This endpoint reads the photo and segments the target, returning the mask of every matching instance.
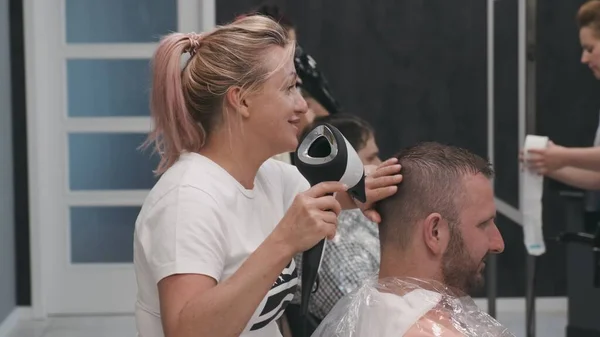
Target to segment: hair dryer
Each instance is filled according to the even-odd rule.
[[[366,202],[365,180],[364,166],[355,150],[338,129],[325,123],[316,126],[303,137],[295,153],[295,164],[300,173],[307,179],[311,186],[327,181],[338,181],[348,186],[348,193],[354,198],[362,202]],[[320,268],[325,247],[325,238],[316,245],[303,253],[302,260],[302,277],[301,310],[306,322],[308,315],[308,302]]]

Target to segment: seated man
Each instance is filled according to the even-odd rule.
[[[366,282],[358,289],[339,301],[312,336],[345,336],[359,337],[434,336],[512,336],[493,318],[477,308],[468,294],[483,286],[483,274],[486,256],[503,252],[504,242],[494,222],[496,212],[491,181],[493,170],[487,161],[465,150],[435,143],[424,143],[403,150],[397,156],[402,167],[403,181],[395,195],[381,202],[377,207],[382,219],[379,228],[381,251],[379,277]]]

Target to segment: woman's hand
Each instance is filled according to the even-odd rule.
[[[567,166],[566,159],[566,153],[568,148],[554,144],[551,140],[548,143],[548,147],[543,149],[530,149],[526,156],[521,149],[519,158],[526,168],[530,169],[539,174],[546,175],[548,173]]]
[[[399,173],[401,169],[397,158],[391,158],[382,163],[378,166],[370,165],[365,166],[365,172],[367,176],[365,182],[367,201],[364,203],[356,202],[366,217],[372,221],[377,223],[381,222],[381,218],[378,212],[373,209],[373,205],[377,202],[393,195],[397,192],[397,185],[401,182],[403,177]]]
[[[307,250],[315,245],[321,240],[327,237],[331,239],[335,236],[337,224],[337,217],[341,210],[341,205],[332,194],[339,192],[346,192],[348,187],[341,183],[337,182],[323,182],[312,187],[308,190],[297,195],[292,204],[272,234],[273,237],[278,241],[286,246],[291,248],[293,254]]]

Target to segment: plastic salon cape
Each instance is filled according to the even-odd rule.
[[[438,282],[407,278],[390,278],[381,280],[368,280],[360,287],[340,300],[317,328],[311,337],[360,337],[465,336],[490,337],[495,336],[514,336],[495,319],[477,307],[470,296],[457,296],[447,287]]]

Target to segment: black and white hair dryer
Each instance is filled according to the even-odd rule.
[[[355,150],[338,129],[331,125],[325,123],[316,126],[302,138],[295,153],[295,164],[300,173],[307,179],[311,186],[328,181],[338,181],[348,186],[348,193],[354,198],[364,203],[366,199],[364,166]],[[302,277],[301,310],[303,317],[308,318],[308,304],[312,290],[315,284],[322,260],[325,247],[325,238],[316,245],[303,253],[302,260]]]

